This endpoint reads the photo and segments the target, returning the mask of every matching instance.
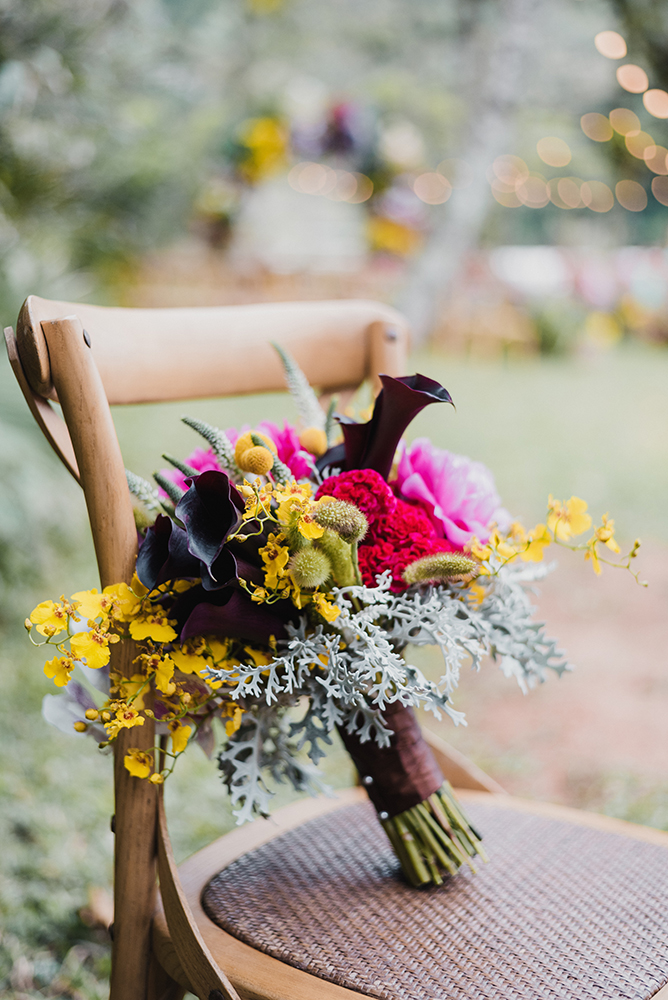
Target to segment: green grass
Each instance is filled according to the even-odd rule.
[[[52,730],[40,719],[41,696],[54,689],[41,673],[42,659],[23,635],[22,619],[40,599],[94,585],[96,578],[83,501],[74,483],[50,456],[4,364],[0,371],[0,458],[4,473],[0,490],[0,575],[3,585],[0,655],[0,841],[3,845],[0,878],[0,995],[15,1000],[45,996],[93,1000],[104,995],[109,953],[103,933],[87,927],[79,915],[92,888],[110,886],[112,845],[109,823],[112,807],[110,760],[99,755],[93,744]],[[458,408],[432,406],[417,419],[410,433],[430,435],[437,444],[481,460],[491,467],[507,508],[531,523],[543,517],[548,492],[567,498],[574,492],[588,500],[595,516],[608,509],[617,520],[621,537],[668,538],[664,514],[668,483],[668,352],[627,344],[615,352],[587,358],[509,361],[503,365],[423,354],[414,359],[414,368],[441,380],[452,393]],[[200,441],[178,419],[185,412],[224,426],[293,416],[289,398],[273,397],[116,409],[114,415],[127,466],[144,475],[165,464],[158,458],[165,449],[183,457]],[[166,794],[177,858],[182,858],[231,826],[232,818],[214,766],[195,748],[179,765]],[[668,826],[661,790],[649,783],[639,786],[626,775],[595,775],[573,786],[574,802],[642,822]],[[352,771],[340,749],[327,763],[328,775],[333,784],[349,784]]]

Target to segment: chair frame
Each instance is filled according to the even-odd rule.
[[[59,457],[84,490],[102,586],[132,579],[138,541],[124,467],[109,404],[165,401],[283,390],[282,367],[268,343],[271,336],[289,350],[324,395],[337,390],[352,391],[368,376],[376,389],[380,371],[395,376],[405,373],[408,333],[404,318],[386,305],[361,300],[191,309],[121,309],[47,300],[31,295],[20,311],[16,335],[11,327],[4,329],[10,361],[32,414]],[[142,728],[123,732],[116,741],[114,767],[115,819],[114,906],[111,1000],[178,1000],[186,988],[205,1000],[239,1000],[239,996],[272,1000],[344,1000],[361,994],[323,981],[243,945],[212,924],[201,910],[199,897],[206,880],[242,853],[290,828],[364,795],[359,789],[344,793],[338,800],[302,801],[276,813],[276,825],[258,821],[250,830],[231,832],[176,869],[170,843],[160,789],[131,777],[122,764],[127,747],[153,748],[154,723],[148,718]],[[446,742],[425,732],[445,775],[455,787],[496,800],[510,801],[501,787]],[[668,845],[668,834],[542,804],[524,803],[523,808]],[[132,672],[133,644],[125,641],[112,647],[112,667],[126,675]],[[60,403],[62,420],[49,401]],[[668,1000],[668,986],[655,995]],[[160,880],[160,895],[156,898],[156,869]]]

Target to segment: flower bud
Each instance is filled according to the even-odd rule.
[[[328,450],[327,437],[324,430],[316,427],[307,427],[299,436],[299,441],[303,449],[319,457],[323,455]]]
[[[89,720],[89,721],[93,721],[97,720],[99,716],[99,712],[95,709],[88,709],[85,713],[85,718]]]
[[[164,779],[163,775],[158,772],[153,772],[148,779],[151,784],[158,785],[164,783]]]
[[[248,472],[257,475],[265,475],[272,469],[274,462],[274,455],[267,447],[254,445],[241,453],[237,460],[238,465],[244,472]]]
[[[325,553],[312,547],[307,547],[295,554],[289,564],[289,572],[296,584],[300,587],[310,589],[318,587],[325,583],[331,575],[332,571],[330,563]]]
[[[88,727],[86,723],[82,721],[77,721],[73,724],[73,728],[78,732],[82,732],[82,733],[87,731]]]
[[[322,504],[318,504],[313,514],[313,518],[320,526],[332,530],[348,543],[359,541],[365,536],[368,529],[368,521],[364,514],[355,506],[344,501],[335,500]]]
[[[33,624],[30,620],[29,618],[26,618],[24,622],[24,628],[29,632],[30,632],[33,626]]]
[[[433,580],[445,580],[464,577],[473,573],[478,569],[478,564],[472,560],[458,553],[447,553],[443,552],[424,557],[412,563],[406,567],[402,575],[405,582],[409,584],[423,583]]]

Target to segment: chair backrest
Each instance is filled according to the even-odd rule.
[[[131,580],[137,545],[131,502],[109,405],[210,397],[277,390],[284,388],[281,366],[270,344],[273,339],[289,350],[313,384],[325,392],[355,387],[368,377],[377,382],[378,373],[400,376],[406,371],[407,327],[402,317],[388,306],[363,300],[191,309],[121,309],[53,301],[30,296],[19,314],[16,337],[10,327],[5,332],[11,363],[30,408],[49,441],[84,490],[102,585]],[[148,719],[139,729],[124,730],[115,745],[115,912],[111,1000],[146,1000],[151,917],[154,903],[157,788],[132,778],[122,764],[129,745],[149,750],[154,744],[153,723]],[[237,995],[190,925],[189,938],[178,958],[200,997],[217,990],[224,998]],[[161,878],[172,886],[174,928],[183,928],[184,913],[165,829],[161,822]],[[113,668],[129,676],[134,653],[130,642],[113,646]],[[64,423],[49,403],[49,399],[60,402]]]

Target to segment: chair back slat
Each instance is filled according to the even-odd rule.
[[[31,295],[22,308],[17,327],[18,349],[25,372],[35,393],[54,398],[47,351],[40,324],[74,314],[80,319],[90,338],[92,353],[110,404],[153,402],[279,391],[285,388],[282,367],[270,341],[277,341],[293,355],[313,385],[325,392],[359,385],[371,373],[403,374],[408,333],[404,319],[387,305],[363,300],[266,304],[211,308],[153,309],[126,309],[46,300]]]

